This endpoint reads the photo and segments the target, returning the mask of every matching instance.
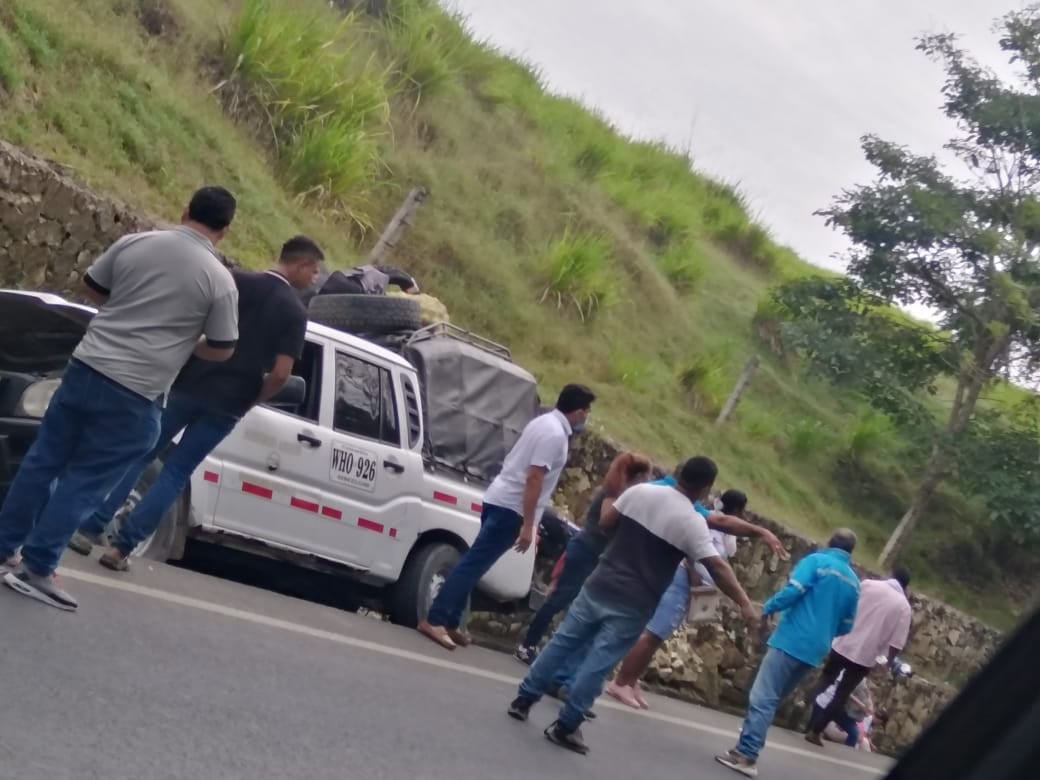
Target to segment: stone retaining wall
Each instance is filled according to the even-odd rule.
[[[876,747],[892,754],[903,750],[954,695],[957,685],[977,670],[994,651],[1002,638],[998,631],[961,612],[926,596],[911,594],[914,618],[910,644],[904,654],[918,673],[911,679],[894,680],[884,669],[872,675],[872,690],[879,708],[888,711],[890,720],[875,731]],[[673,637],[658,654],[645,679],[648,687],[692,702],[742,714],[753,677],[763,649],[758,638],[750,639],[737,612],[726,606],[719,622],[691,627]],[[731,564],[751,597],[762,602],[784,585],[794,564],[818,545],[771,520],[752,514],[750,519],[769,528],[780,537],[792,558],[782,562],[759,541],[741,540]],[[608,464],[621,451],[618,445],[592,432],[577,438],[555,499],[557,507],[572,517],[582,518],[592,488],[601,480]],[[474,613],[469,626],[484,642],[503,649],[515,647],[526,622],[518,617],[505,618],[487,613]],[[808,719],[804,687],[780,709],[778,724],[800,729]],[[877,576],[859,566],[861,577]]]
[[[83,273],[96,256],[113,241],[127,233],[155,228],[156,223],[117,201],[96,195],[74,179],[62,166],[46,162],[0,140],[0,287],[16,287],[63,292],[75,290]]]

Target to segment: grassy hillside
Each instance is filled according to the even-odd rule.
[[[594,423],[611,435],[664,461],[704,451],[720,461],[723,483],[748,490],[756,510],[818,537],[839,524],[861,532],[865,561],[877,553],[913,483],[899,465],[907,443],[859,401],[806,378],[765,351],[752,322],[772,284],[812,270],[751,219],[738,190],[691,172],[689,155],[655,144],[631,142],[578,104],[546,94],[536,73],[472,41],[457,22],[421,0],[357,3],[391,8],[390,16],[344,15],[317,0],[7,0],[0,10],[0,136],[69,165],[90,185],[158,215],[177,216],[187,193],[203,182],[225,182],[242,204],[227,250],[249,264],[262,265],[286,236],[303,231],[320,239],[336,265],[348,265],[364,252],[410,187],[422,184],[431,194],[394,258],[447,304],[454,320],[508,344],[541,381],[546,398],[565,381],[586,381],[600,393]],[[947,570],[983,565],[970,556],[970,533],[982,512],[958,495],[942,496],[912,553],[925,587],[1001,624],[1014,609],[999,577],[949,581]],[[746,360],[757,352],[765,359],[733,422],[718,430],[711,422]]]

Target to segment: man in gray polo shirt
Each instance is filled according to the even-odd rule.
[[[17,592],[61,609],[76,610],[77,601],[57,585],[53,575],[63,551],[82,518],[94,511],[130,465],[153,448],[158,436],[161,403],[174,378],[191,355],[220,362],[232,356],[237,339],[237,288],[214,247],[226,234],[237,207],[233,195],[221,187],[206,187],[195,193],[177,228],[123,236],[95,261],[84,276],[84,293],[100,307],[71,359],[40,426],[36,440],[22,462],[0,510],[0,565],[8,570],[3,581]]]

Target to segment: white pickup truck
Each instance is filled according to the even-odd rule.
[[[294,370],[295,379],[269,404],[253,408],[192,476],[191,483],[155,533],[135,554],[161,560],[180,557],[189,537],[340,574],[378,588],[385,609],[395,622],[413,626],[425,612],[442,579],[478,534],[484,487],[490,474],[467,468],[467,443],[475,443],[479,455],[506,449],[538,406],[533,377],[508,359],[508,352],[447,325],[423,329],[407,338],[411,359],[334,328],[310,322],[304,353]],[[10,480],[60,379],[60,371],[95,310],[49,294],[0,290],[0,491]],[[509,552],[480,583],[481,594],[501,604],[525,599],[530,591],[535,554]],[[424,401],[428,394],[439,408],[438,436],[430,437]],[[130,499],[134,502],[159,470],[153,463]],[[435,383],[422,383],[416,364]],[[482,409],[466,414],[478,396]]]

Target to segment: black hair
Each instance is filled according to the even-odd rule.
[[[558,397],[555,408],[565,415],[590,408],[596,397],[594,393],[586,386],[578,384],[568,384],[561,391]]]
[[[733,489],[728,489],[721,495],[720,500],[722,507],[722,511],[727,514],[738,514],[744,511],[747,507],[748,499],[747,495],[741,491]]]
[[[225,188],[218,186],[206,186],[195,192],[190,201],[188,208],[188,216],[190,220],[203,225],[215,231],[222,231],[230,225],[236,213],[237,203],[233,195]]]
[[[903,588],[905,590],[907,589],[911,580],[911,576],[909,570],[904,567],[900,566],[893,569],[892,576]]]
[[[710,458],[703,456],[696,456],[688,459],[680,465],[677,471],[677,480],[682,486],[694,490],[701,490],[711,487],[717,477],[718,471],[717,465]]]
[[[324,260],[324,254],[316,242],[307,236],[301,235],[296,235],[289,239],[282,245],[279,257],[279,262],[288,262],[300,257],[320,261]]]

